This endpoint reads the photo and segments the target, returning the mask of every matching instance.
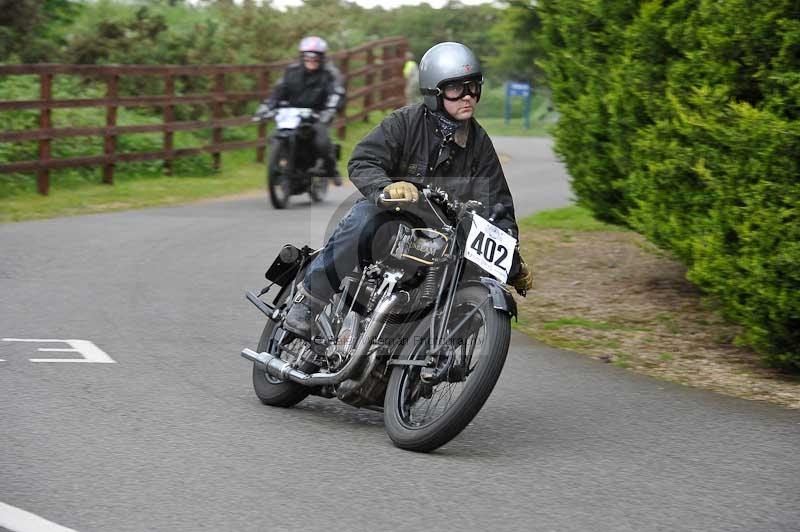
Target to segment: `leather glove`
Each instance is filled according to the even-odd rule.
[[[333,109],[325,109],[319,113],[319,121],[325,125],[329,125],[334,119],[336,115],[336,111]]]
[[[415,202],[418,201],[419,196],[419,192],[416,186],[408,182],[402,181],[395,182],[385,187],[383,192],[389,199],[403,199]]]
[[[261,103],[258,107],[252,119],[253,122],[259,122],[270,118],[274,115],[274,111],[265,103]]]
[[[525,296],[528,290],[530,290],[533,286],[533,276],[531,271],[520,255],[520,263],[519,271],[515,277],[508,280],[508,284],[514,287],[519,294]]]

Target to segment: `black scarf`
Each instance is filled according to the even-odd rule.
[[[451,118],[445,112],[439,111],[431,113],[436,119],[443,136],[443,142],[447,142],[452,141],[455,132],[462,124],[462,123]]]

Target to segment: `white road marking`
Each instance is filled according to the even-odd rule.
[[[2,341],[15,342],[44,343],[66,343],[72,347],[68,349],[64,348],[38,348],[38,351],[47,352],[76,352],[81,354],[84,358],[61,359],[57,358],[49,359],[30,359],[31,362],[54,362],[77,363],[115,363],[115,361],[103,351],[90,341],[77,339],[69,339],[65,340],[55,339],[31,339],[9,338],[3,338]]]
[[[75,530],[57,524],[40,517],[34,514],[0,502],[0,526],[14,532],[76,532]]]

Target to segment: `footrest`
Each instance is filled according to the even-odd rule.
[[[424,367],[428,366],[428,362],[424,360],[411,360],[409,359],[405,360],[401,360],[393,359],[388,362],[388,365],[393,366],[419,366]]]
[[[280,313],[279,309],[265,302],[258,297],[255,293],[251,291],[246,291],[246,298],[252,303],[263,313],[269,318],[274,321],[278,321]]]

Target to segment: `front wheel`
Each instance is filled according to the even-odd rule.
[[[291,193],[291,185],[289,177],[286,172],[289,170],[289,151],[276,142],[271,148],[270,158],[268,168],[268,189],[271,203],[275,209],[284,209],[288,206]]]
[[[384,415],[386,432],[395,445],[404,449],[420,452],[429,452],[447,443],[461,432],[477,414],[491,393],[501,373],[510,343],[510,315],[493,308],[488,289],[481,286],[470,286],[458,290],[447,329],[454,327],[475,309],[473,316],[435,357],[435,368],[442,375],[432,379],[430,374],[432,369],[419,366],[396,366],[391,375],[385,396]],[[424,360],[430,345],[430,320],[423,320],[411,337],[413,341],[410,360]]]

